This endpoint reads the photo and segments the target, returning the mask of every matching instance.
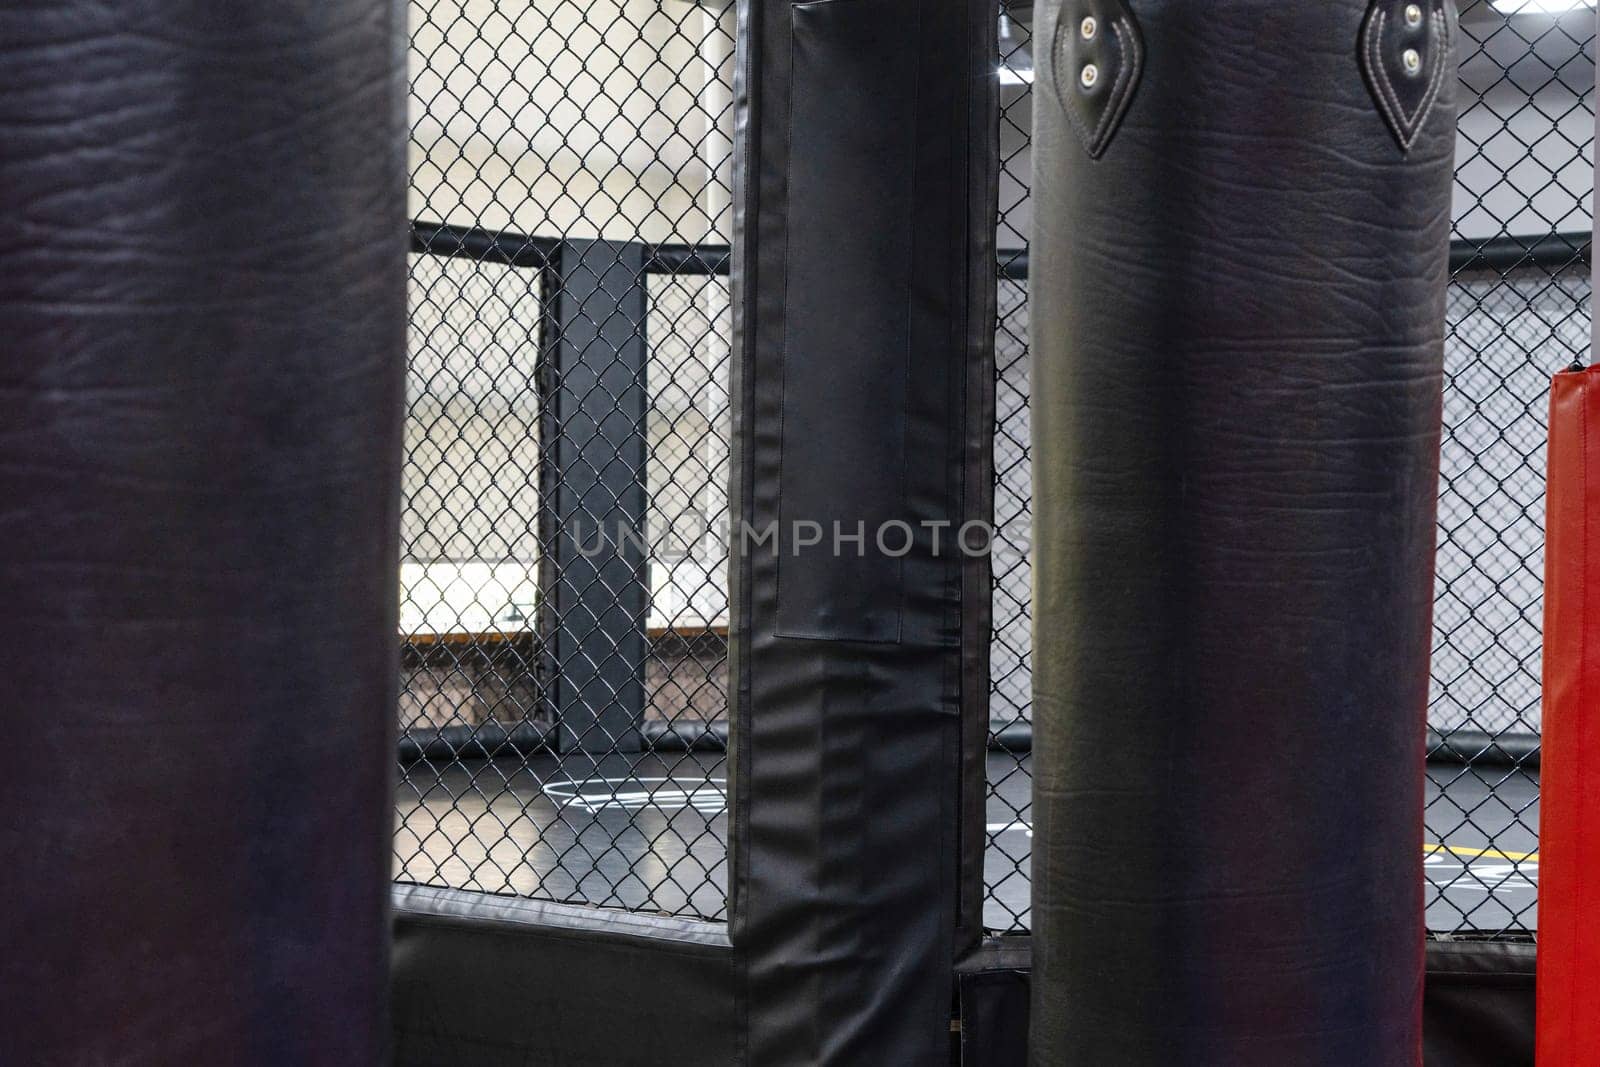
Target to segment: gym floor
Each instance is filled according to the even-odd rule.
[[[399,880],[707,918],[725,918],[727,828],[724,760],[720,753],[662,753],[598,758],[540,755],[524,760],[476,761],[437,769],[426,761],[402,768],[399,784],[395,876]],[[1428,765],[1426,844],[1418,864],[1428,887],[1427,927],[1435,932],[1501,931],[1535,927],[1538,777],[1516,769]],[[998,783],[989,799],[986,924],[1001,932],[1025,926],[1030,845],[1028,759],[997,753],[989,757],[990,782]]]

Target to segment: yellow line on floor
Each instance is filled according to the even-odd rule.
[[[1539,863],[1539,852],[1513,852],[1490,848],[1472,848],[1430,843],[1424,843],[1424,855],[1431,855],[1443,852],[1459,857],[1471,859],[1481,858],[1488,859],[1497,859],[1515,863],[1520,862]]]

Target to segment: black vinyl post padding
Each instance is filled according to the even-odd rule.
[[[0,324],[0,644],[8,657],[0,717],[19,757],[1,774],[0,1061],[9,1064],[377,1064],[385,1060],[396,677],[398,496],[405,339],[404,10],[390,0],[308,0],[259,6],[57,0],[9,5],[0,14]]]
[[[959,1067],[1026,1067],[1027,1062],[1030,973],[1025,967],[1006,969],[988,969],[960,974],[958,978],[958,1001],[960,1018]]]
[[[948,1056],[954,957],[975,935],[981,892],[981,798],[989,603],[987,560],[954,548],[962,523],[989,517],[993,319],[994,8],[980,0],[822,0],[810,4],[748,0],[740,6],[743,51],[736,94],[741,138],[735,197],[734,552],[731,659],[734,724],[732,938],[740,959],[748,1064],[934,1063]],[[777,547],[741,532],[763,536],[776,523]]]
[[[739,1062],[735,972],[725,924],[426,886],[395,886],[394,1063],[399,1067],[726,1067]]]
[[[1357,59],[1367,0],[1269,5],[1243,0],[1130,0],[1145,49],[1141,79],[1118,132],[1099,160],[1090,159],[1054,94],[1081,91],[1082,71],[1053,68],[1054,47],[1036,47],[1032,271],[1034,546],[1034,770],[1032,1062],[1045,1066],[1415,1064],[1420,1060],[1423,950],[1421,745],[1427,697],[1453,135],[1450,76],[1407,153],[1387,127]],[[1080,31],[1080,4],[1040,4],[1037,42]],[[1332,728],[1353,747],[1331,760],[1323,743]]]
[[[1530,942],[1453,941],[1428,943],[1424,1014],[1424,1067],[1533,1067],[1535,1060],[1535,946]]]

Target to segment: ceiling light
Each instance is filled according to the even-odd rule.
[[[997,71],[1001,85],[1015,86],[1032,85],[1034,78],[1033,58],[1016,26],[1006,14],[999,15],[998,53],[1001,58]]]
[[[1595,8],[1595,0],[1492,0],[1492,6],[1500,13],[1509,15],[1522,14],[1559,14],[1579,10]]]

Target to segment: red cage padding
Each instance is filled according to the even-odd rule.
[[[1589,606],[1600,584],[1600,558],[1590,546],[1600,531],[1600,496],[1593,491],[1600,468],[1600,371],[1593,367],[1558,373],[1552,383],[1549,428],[1545,572],[1539,929],[1537,968],[1537,1059],[1541,1067],[1600,1064],[1600,927],[1593,919],[1600,911],[1600,777],[1585,756],[1595,751],[1600,725],[1591,706],[1600,688],[1600,617]]]

